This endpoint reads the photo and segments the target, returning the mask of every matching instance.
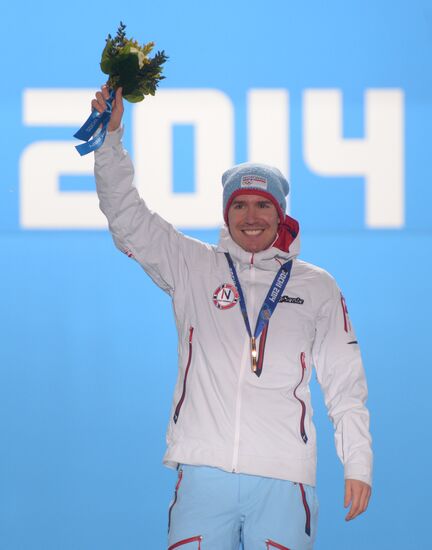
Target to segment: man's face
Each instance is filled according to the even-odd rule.
[[[253,194],[242,194],[235,197],[228,210],[228,222],[230,234],[234,241],[246,251],[254,253],[267,249],[274,241],[276,237],[279,221],[279,217],[277,209],[271,201],[262,196]]]

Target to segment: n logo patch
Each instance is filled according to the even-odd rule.
[[[215,306],[219,309],[229,309],[236,305],[239,299],[239,295],[237,290],[234,285],[228,283],[224,283],[215,290],[213,294],[213,302]]]

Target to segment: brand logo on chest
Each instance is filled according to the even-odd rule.
[[[237,290],[234,285],[228,283],[224,283],[215,290],[213,294],[213,302],[216,307],[223,310],[232,308],[236,305],[239,300],[239,294]]]
[[[292,297],[285,295],[284,296],[283,295],[279,301],[279,302],[283,303],[287,303],[300,304],[300,305],[304,303],[304,299],[303,299],[299,297]]]

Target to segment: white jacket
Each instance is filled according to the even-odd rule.
[[[167,434],[167,449],[164,459],[166,465],[176,467],[178,463],[213,466],[224,470],[284,479],[314,485],[316,468],[316,441],[308,383],[314,366],[335,431],[336,450],[345,468],[345,478],[358,479],[371,484],[372,455],[368,412],[365,406],[367,388],[359,349],[343,298],[333,278],[324,270],[296,258],[299,251],[299,236],[295,238],[287,253],[273,247],[253,255],[239,248],[224,227],[218,247],[209,245],[183,235],[155,213],[149,211],[133,185],[133,166],[120,141],[122,131],[107,134],[106,142],[95,154],[95,173],[101,209],[107,217],[114,240],[118,248],[138,261],[153,281],[172,297],[179,340],[179,369]],[[293,259],[291,275],[282,297],[259,342],[262,371],[259,377],[251,369],[250,343],[224,252],[231,253],[245,297],[252,331],[264,299],[282,262]]]

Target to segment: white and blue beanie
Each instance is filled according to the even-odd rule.
[[[234,198],[241,194],[258,194],[267,197],[275,206],[279,214],[280,221],[283,222],[285,218],[286,206],[286,197],[289,192],[289,184],[287,180],[278,169],[264,164],[252,163],[242,163],[231,168],[222,174],[223,196],[223,207],[224,219],[227,224],[228,210]]]

